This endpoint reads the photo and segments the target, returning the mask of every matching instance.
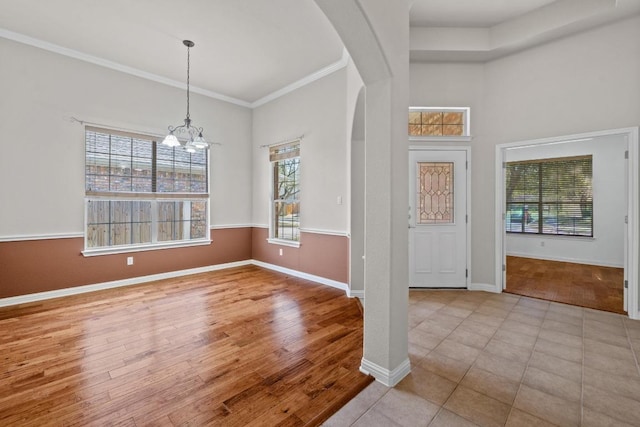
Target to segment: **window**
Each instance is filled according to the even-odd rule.
[[[289,242],[295,244],[300,240],[299,217],[300,168],[300,140],[270,147],[270,160],[272,164],[273,176],[272,201],[271,206],[272,218],[270,228],[270,239],[281,242]]]
[[[447,138],[454,137],[469,137],[469,108],[444,108],[410,107],[409,111],[408,130],[409,137],[443,137]]]
[[[418,162],[417,193],[418,207],[416,222],[418,224],[454,224],[454,163],[450,162]]]
[[[592,155],[575,157],[535,160],[516,162],[507,162],[506,167],[506,231],[512,233],[526,233],[552,235],[593,236]]]
[[[205,149],[190,154],[181,147],[167,147],[155,141],[153,137],[116,131],[87,127],[85,131],[85,254],[111,253],[115,251],[152,247],[163,247],[197,242],[208,243],[208,156]]]

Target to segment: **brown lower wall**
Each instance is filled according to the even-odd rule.
[[[268,229],[264,228],[253,228],[252,259],[267,263],[326,278],[343,283],[348,283],[349,273],[349,239],[345,236],[301,232],[299,248],[267,243]],[[283,255],[278,254],[282,248]]]
[[[208,245],[86,257],[80,253],[84,248],[83,238],[73,238],[0,242],[0,298],[10,297],[130,278],[251,259],[252,227],[217,229],[211,231],[212,244]],[[134,256],[134,265],[126,266],[127,256]]]
[[[69,238],[0,242],[0,298],[5,298],[150,275],[253,259],[348,284],[348,237],[301,232],[301,247],[295,248],[267,243],[268,229],[245,227],[241,228],[218,229],[211,231],[212,244],[208,245],[86,257],[81,252],[84,248],[83,238]],[[134,265],[126,266],[127,256],[134,256]],[[283,248],[283,256],[279,255],[279,248]]]

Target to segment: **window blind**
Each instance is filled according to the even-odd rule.
[[[558,235],[593,236],[592,155],[583,156],[532,160],[506,163],[506,232],[525,233]]]
[[[269,157],[271,162],[275,162],[281,160],[294,158],[300,156],[300,140],[296,140],[290,142],[269,147]]]

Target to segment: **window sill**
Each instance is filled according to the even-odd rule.
[[[273,244],[284,246],[299,248],[300,246],[300,242],[298,241],[294,241],[278,239],[268,238],[267,241],[268,243]]]
[[[142,245],[118,246],[102,248],[86,249],[80,253],[85,257],[89,257],[96,256],[117,254],[165,249],[208,245],[213,242],[209,239],[202,239],[204,240],[182,241],[170,242]]]
[[[505,231],[507,236],[520,237],[540,239],[562,240],[566,241],[570,240],[583,241],[596,240],[596,236],[586,236],[563,234],[549,234],[527,233]]]
[[[410,136],[408,141],[423,142],[472,142],[472,136],[430,136],[432,137],[426,136]]]

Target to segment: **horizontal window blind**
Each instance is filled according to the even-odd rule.
[[[269,147],[269,154],[271,162],[298,157],[300,156],[300,140],[296,140],[290,142]]]
[[[208,240],[209,195],[208,190],[208,159],[207,150],[199,150],[194,153],[189,153],[181,147],[168,147],[159,143],[151,136],[91,127],[85,127],[85,251],[93,251],[116,247],[120,248],[163,245],[168,243],[202,241]]]
[[[517,233],[550,234],[554,235],[593,236],[592,155],[584,156],[531,160],[506,163],[506,232]]]
[[[154,193],[208,193],[207,150],[199,150],[192,154],[179,147],[168,147],[158,143],[150,137],[142,135],[87,127],[85,134],[86,153],[85,161],[86,191],[91,194],[115,192]]]

